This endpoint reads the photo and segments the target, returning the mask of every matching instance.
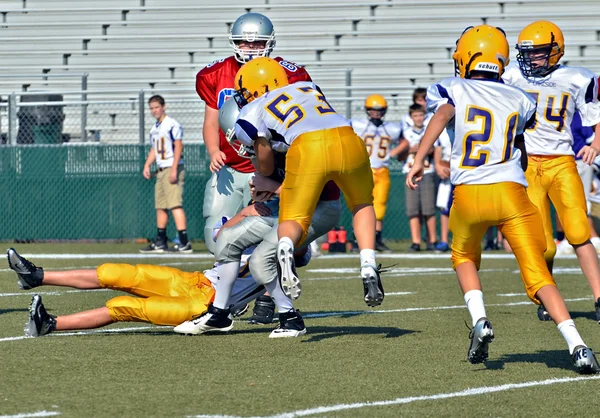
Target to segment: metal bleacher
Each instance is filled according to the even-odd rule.
[[[600,68],[600,2],[593,0],[567,2],[554,0],[436,0],[408,1],[391,0],[314,2],[291,2],[283,0],[222,0],[216,3],[190,0],[104,0],[99,7],[96,1],[11,0],[0,3],[0,53],[4,59],[0,71],[0,94],[27,91],[72,92],[77,98],[81,82],[77,77],[47,77],[57,74],[87,73],[88,99],[134,101],[140,88],[158,92],[165,91],[168,102],[181,102],[181,110],[193,106],[198,118],[191,130],[198,140],[201,136],[202,105],[198,102],[194,89],[194,75],[204,66],[214,60],[231,54],[227,39],[229,26],[241,14],[249,10],[263,13],[271,18],[276,28],[277,44],[274,54],[306,66],[315,80],[332,100],[343,104],[351,99],[353,113],[361,112],[360,99],[369,93],[381,93],[393,99],[390,117],[404,113],[413,89],[453,74],[451,55],[457,38],[466,26],[484,23],[502,27],[513,46],[520,30],[534,19],[550,19],[562,27],[566,40],[565,64],[585,66],[598,73]],[[88,127],[89,131],[101,130],[104,125],[115,134],[102,137],[115,140],[138,119],[137,108],[118,106],[111,110],[107,104],[102,117]],[[351,69],[351,89],[346,83]]]

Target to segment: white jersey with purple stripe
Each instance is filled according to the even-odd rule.
[[[441,81],[428,87],[427,94],[428,110],[436,112],[443,104],[451,104],[455,109],[455,115],[446,129],[452,143],[451,160],[451,181],[453,185],[466,184],[489,184],[503,182],[513,182],[528,186],[520,163],[521,151],[513,146],[516,135],[522,134],[525,128],[535,122],[535,102],[528,94],[517,88],[493,81],[452,77]]]
[[[164,168],[171,167],[173,163],[174,143],[183,139],[183,127],[174,119],[165,115],[164,119],[160,122],[156,122],[151,129],[149,136],[150,142],[155,151],[156,163],[159,168]],[[179,162],[179,166],[184,163],[183,156],[182,156]]]
[[[271,91],[256,99],[242,108],[235,126],[235,132],[237,137],[244,145],[251,146],[256,138],[261,137],[274,140],[274,133],[278,137],[276,141],[272,141],[273,150],[284,153],[297,137],[305,133],[345,126],[350,126],[348,121],[334,110],[314,83],[310,82],[298,82]]]
[[[371,168],[376,169],[389,166],[390,151],[399,143],[402,130],[401,129],[401,123],[384,121],[378,126],[368,119],[358,119],[349,121],[356,134],[363,139],[369,153]]]
[[[573,137],[570,124],[576,111],[580,114],[583,126],[593,126],[600,122],[600,104],[598,100],[598,83],[596,75],[585,68],[577,67],[560,66],[545,77],[524,77],[517,65],[509,65],[502,77],[505,83],[522,89],[534,97],[538,104],[537,109],[537,121],[535,125],[525,131],[526,148],[529,155],[573,155],[572,145]]]

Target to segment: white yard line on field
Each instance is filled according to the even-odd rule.
[[[41,254],[22,254],[25,258],[40,259],[150,259],[154,258],[177,259],[189,259],[214,260],[214,256],[207,252],[198,252],[190,254],[162,253],[153,253],[149,254],[139,253],[93,253],[89,254],[73,253],[69,253],[53,254],[49,253]],[[450,253],[441,254],[431,253],[424,254],[403,253],[388,253],[377,255],[377,259],[450,259]],[[319,259],[327,260],[340,259],[359,259],[357,254],[343,254],[330,254],[319,257]],[[482,253],[482,259],[514,259],[514,255],[503,253],[496,254],[488,253]],[[576,254],[557,256],[556,259],[576,259]]]
[[[349,404],[341,404],[317,407],[261,417],[251,417],[254,418],[292,418],[316,415],[346,410],[408,404],[416,402],[431,401],[481,395],[528,388],[540,386],[545,386],[557,384],[596,380],[600,379],[600,375],[592,376],[567,377],[517,383],[512,383],[495,386],[487,386],[475,388],[470,388],[465,390],[454,392],[441,393],[430,395],[403,397],[390,400],[376,401],[368,401]],[[187,418],[245,418],[242,417],[227,415],[194,415]]]
[[[100,292],[105,292],[113,290],[111,289],[74,289],[76,290],[54,291],[27,292],[9,293],[0,293],[0,297],[24,296],[31,296],[36,294],[43,295],[61,295],[71,293],[77,293]]]
[[[417,307],[385,310],[342,311],[338,311],[315,313],[309,313],[303,314],[303,318],[322,318],[336,316],[358,315],[365,314],[381,314],[424,311],[449,310],[460,309],[466,309],[465,305],[451,305],[449,306]],[[76,336],[94,334],[111,333],[115,333],[148,329],[155,329],[168,328],[150,325],[146,326],[125,328],[101,329],[88,331],[66,332],[57,332],[51,334],[47,337]],[[486,307],[503,307],[529,305],[534,306],[531,301],[519,301],[519,302],[492,304],[487,304]],[[15,337],[10,337],[0,338],[0,342],[13,341],[27,339],[32,337],[20,336]],[[582,298],[565,299],[565,302],[575,302],[592,300],[591,296]]]
[[[0,418],[19,418],[40,417],[47,417],[60,415],[61,413],[57,411],[47,411],[43,410],[45,411],[39,411],[32,413],[20,413],[13,415],[1,415]]]

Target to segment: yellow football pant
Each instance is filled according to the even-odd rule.
[[[497,226],[510,245],[518,262],[528,297],[535,303],[541,304],[535,297],[539,289],[547,285],[556,286],[544,260],[545,238],[540,234],[542,223],[540,214],[528,198],[525,186],[516,183],[504,182],[485,185],[457,185],[454,191],[454,200],[450,213],[450,229],[453,234],[452,249],[452,257],[453,269],[465,262],[473,262],[479,271],[481,260],[481,240],[489,226]]]
[[[110,316],[116,321],[134,321],[149,322],[159,325],[170,325],[175,326],[205,312],[214,298],[214,290],[209,280],[201,272],[184,272],[175,268],[151,265],[107,264],[103,264],[96,269],[101,287],[127,292],[142,298],[137,298],[126,296],[115,297],[106,303]]]
[[[377,221],[383,221],[386,213],[386,209],[391,183],[389,169],[388,167],[380,167],[382,168],[372,169],[374,182],[373,197],[373,202]]]
[[[556,247],[553,236],[553,230],[550,212],[549,197],[554,206],[565,233],[566,238],[571,245],[578,245],[584,243],[592,237],[587,217],[587,204],[583,185],[573,156],[529,156],[526,178],[529,185],[527,191],[529,198],[541,213],[546,244],[545,261],[552,261],[556,253]]]
[[[352,212],[357,206],[365,204],[369,205],[373,203],[373,178],[368,154],[364,143],[349,126],[304,133],[296,138],[288,150],[286,158],[286,174],[280,197],[280,203],[279,222],[294,220],[301,225],[303,232],[301,242],[305,239],[311,219],[323,188],[328,181],[333,180],[343,192],[348,207]]]

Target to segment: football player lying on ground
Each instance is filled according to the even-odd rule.
[[[140,297],[118,296],[108,301],[104,307],[69,315],[55,317],[47,313],[40,295],[33,295],[30,307],[30,317],[25,329],[26,335],[34,337],[45,335],[53,331],[60,331],[99,328],[116,322],[132,321],[174,326],[182,322],[203,314],[214,299],[214,283],[218,281],[218,276],[215,268],[201,272],[185,272],[171,267],[151,265],[104,264],[95,269],[63,271],[45,271],[20,255],[12,248],[7,251],[9,267],[17,273],[19,286],[25,290],[45,285],[64,286],[82,289],[98,289],[105,288],[123,291]],[[248,250],[242,260],[238,274],[239,278],[232,292],[232,311],[242,308],[249,302],[264,293],[264,287],[256,282],[249,273],[248,260],[252,251]],[[310,253],[304,252],[296,261],[302,265],[307,265]],[[247,207],[244,213],[249,214],[253,208]],[[246,215],[240,215],[236,220],[232,219],[232,224]],[[230,331],[233,327],[232,322],[227,329],[221,331]]]
[[[277,239],[263,243],[263,239],[274,230],[276,235],[279,207],[279,194],[285,171],[285,153],[275,153],[275,161],[276,169],[273,176],[265,177],[256,174],[252,181],[251,193],[253,199],[268,201],[254,204],[261,216],[247,216],[231,227],[223,230],[217,239],[215,254],[218,265],[217,270],[220,280],[215,285],[215,299],[205,314],[175,327],[174,331],[183,334],[200,334],[210,331],[226,331],[232,323],[230,316],[231,297],[237,277],[237,268],[241,255],[247,248],[259,244],[262,260],[257,260],[254,270],[259,276],[253,276],[259,283],[264,284],[279,313],[279,326],[270,334],[270,338],[297,337],[307,332],[300,314],[294,310],[291,299],[284,294],[277,280],[276,269],[277,264],[276,257]],[[324,234],[338,224],[341,213],[340,193],[335,183],[329,182],[325,187],[317,205],[309,230],[307,243]],[[253,150],[244,146],[237,141],[233,133],[233,128],[240,110],[234,100],[227,100],[220,110],[219,122],[231,145],[237,150],[238,154],[248,158],[253,156]],[[275,271],[274,275],[264,273]],[[308,248],[302,245],[299,250]]]
[[[453,55],[458,77],[448,78],[428,87],[427,98],[428,107],[435,111],[421,142],[412,167],[406,178],[406,185],[414,190],[422,177],[424,157],[447,125],[454,139],[451,154],[451,182],[455,187],[449,227],[453,235],[451,259],[473,323],[467,359],[473,364],[484,362],[488,357],[488,345],[494,338],[493,329],[486,315],[479,272],[481,260],[481,240],[489,226],[497,226],[509,243],[518,262],[528,297],[536,304],[543,303],[566,341],[575,367],[581,373],[600,373],[600,367],[591,349],[587,347],[579,334],[544,260],[545,241],[540,213],[527,196],[525,172],[527,168],[527,157],[523,132],[535,123],[536,101],[522,90],[499,82],[509,60],[509,48],[504,32],[492,26],[481,25],[466,29],[458,41]]]

